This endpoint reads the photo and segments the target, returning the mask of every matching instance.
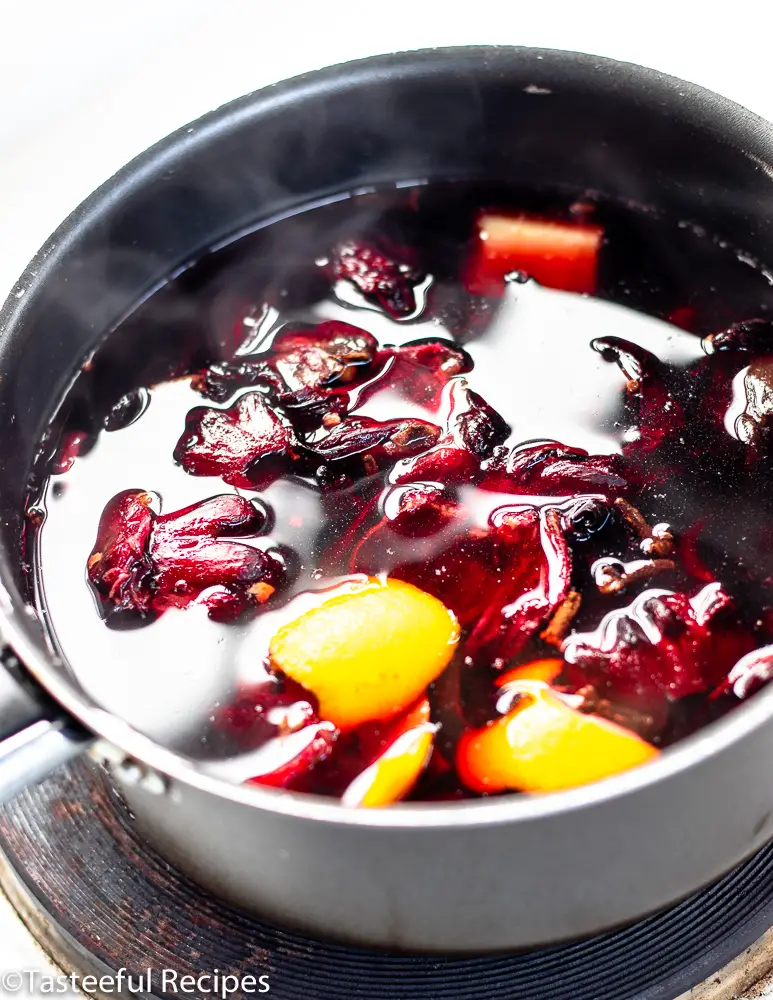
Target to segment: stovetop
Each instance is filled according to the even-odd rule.
[[[772,995],[773,943],[773,844],[713,885],[674,907],[631,926],[586,940],[518,954],[459,957],[392,955],[320,941],[263,922],[212,897],[166,863],[138,838],[130,815],[101,772],[81,762],[64,769],[0,809],[0,885],[61,968],[76,975],[113,976],[105,995],[117,993],[117,971],[123,967],[145,997],[182,995],[182,976],[232,976],[233,997],[250,994],[233,984],[245,982],[258,996],[261,985],[280,1000],[414,1000],[670,1000],[687,995],[693,1000],[723,1000]],[[17,920],[0,924],[0,992],[10,996],[29,996],[29,985],[41,992],[39,978],[6,976],[41,966]],[[215,983],[212,979],[192,984],[186,995],[203,1000]]]

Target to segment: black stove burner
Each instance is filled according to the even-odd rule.
[[[708,978],[737,956],[773,924],[773,846],[769,846],[714,885],[672,908],[624,929],[579,942],[520,954],[455,958],[390,955],[318,941],[264,923],[213,898],[167,864],[136,838],[129,815],[101,777],[82,763],[64,770],[0,810],[0,845],[7,861],[0,878],[27,920],[74,972],[96,975],[124,967],[135,977],[148,970],[174,969],[182,975],[215,971],[269,977],[271,998],[290,1000],[484,1000],[670,1000]],[[154,972],[154,995],[162,995]]]

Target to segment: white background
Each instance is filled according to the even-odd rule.
[[[764,0],[717,0],[713,5],[690,0],[618,0],[614,3],[597,0],[506,0],[325,0],[129,0],[0,0],[0,298],[4,295],[37,248],[68,211],[124,162],[170,131],[233,97],[305,70],[373,53],[444,44],[505,43],[576,49],[652,66],[711,87],[773,120],[773,43]],[[0,902],[0,969],[36,966],[41,960]]]
[[[571,48],[646,64],[691,79],[732,97],[766,117],[773,118],[773,46],[766,0],[670,0],[572,0],[324,0],[78,0],[0,0],[0,293],[4,294],[37,248],[68,211],[125,161],[176,127],[237,95],[305,70],[372,53],[443,44],[511,43]]]

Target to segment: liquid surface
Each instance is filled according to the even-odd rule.
[[[429,690],[428,716],[410,725],[432,727],[434,744],[428,767],[405,794],[420,798],[450,798],[506,790],[461,779],[454,766],[461,730],[477,731],[514,711],[513,694],[499,690],[497,677],[526,662],[564,661],[550,683],[568,708],[610,721],[658,749],[733,708],[764,679],[759,662],[734,686],[725,679],[738,660],[769,642],[770,570],[765,430],[770,398],[764,323],[710,343],[701,337],[764,314],[767,280],[703,235],[617,208],[591,213],[605,225],[598,298],[511,279],[497,296],[470,294],[461,275],[475,247],[472,209],[481,194],[453,195],[449,222],[438,223],[446,194],[418,193],[409,207],[371,200],[318,221],[278,223],[269,269],[265,234],[223,250],[153,297],[98,352],[69,404],[59,453],[38,505],[46,514],[35,541],[40,595],[55,644],[91,697],[157,741],[206,763],[218,774],[239,783],[275,769],[292,751],[275,743],[319,725],[318,702],[292,683],[277,691],[268,650],[278,630],[336,594],[357,593],[366,579],[403,579],[446,603],[462,624],[460,651]],[[202,397],[202,370],[210,361],[248,362],[282,355],[271,345],[296,328],[310,337],[326,320],[349,324],[398,351],[385,364],[371,362],[372,378],[354,373],[345,419],[413,420],[439,429],[425,449],[384,461],[359,457],[292,464],[259,476],[252,486],[188,471],[172,457],[192,409],[230,410],[257,389],[234,378],[222,400]],[[225,536],[268,554],[278,574],[235,620],[213,620],[211,605],[195,602],[148,616],[110,613],[84,575],[104,509],[122,491],[144,492],[153,515],[166,515],[227,493],[253,500],[263,520],[258,530]],[[379,227],[418,254],[414,309],[397,318],[348,280],[330,280],[328,245]],[[389,718],[371,720],[370,730],[344,736],[310,768],[266,783],[340,795],[394,736]],[[481,473],[426,475],[420,455],[443,447],[453,399],[470,389],[499,417],[473,424]],[[408,364],[392,382],[388,367],[418,340],[466,352],[463,369],[433,375],[429,391],[409,389],[416,372],[426,383],[426,367]],[[659,252],[680,239],[694,255],[684,275],[637,264],[643,232]],[[501,584],[539,535],[534,585],[547,603],[537,617],[522,599],[532,584]],[[524,638],[505,642],[501,621],[485,640],[475,638],[490,605],[506,621],[523,619]],[[395,532],[399,516],[417,488],[430,522]],[[582,597],[560,635],[543,636],[570,594]],[[339,421],[300,431],[317,456]],[[528,453],[547,475],[519,472],[518,487],[508,458]],[[550,595],[562,551],[569,567],[562,593]],[[485,548],[498,530],[509,538],[502,553]],[[561,539],[550,552],[545,538],[557,523]],[[573,454],[556,456],[544,442],[558,442]],[[630,646],[650,642],[653,650],[628,656]],[[506,787],[530,790],[528,773]],[[147,359],[157,331],[157,364]],[[134,395],[111,411],[126,390]]]

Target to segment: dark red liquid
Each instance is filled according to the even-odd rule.
[[[768,418],[773,405],[773,329],[765,321],[773,296],[765,271],[698,230],[626,206],[451,186],[350,199],[276,224],[211,255],[161,289],[106,340],[60,410],[61,444],[38,504],[47,514],[36,537],[37,597],[47,608],[53,641],[91,694],[145,733],[238,782],[271,771],[270,784],[338,795],[389,741],[395,721],[378,720],[334,741],[309,693],[269,668],[265,656],[274,631],[357,574],[399,577],[440,598],[464,629],[459,653],[428,693],[438,732],[432,757],[411,797],[437,799],[469,796],[453,769],[453,748],[462,730],[497,718],[496,677],[509,667],[546,657],[566,658],[557,686],[580,704],[664,747],[734,708],[764,675],[764,665],[743,685],[727,683],[728,672],[745,653],[770,643],[773,552],[770,513]],[[581,212],[604,228],[597,299],[512,281],[500,299],[471,294],[464,284],[478,208],[491,205],[568,219]],[[129,548],[84,578],[101,515],[109,503],[135,503]],[[299,756],[287,767],[275,738],[292,731]],[[337,253],[335,248],[359,239],[375,250]],[[762,320],[718,336],[741,320]]]

